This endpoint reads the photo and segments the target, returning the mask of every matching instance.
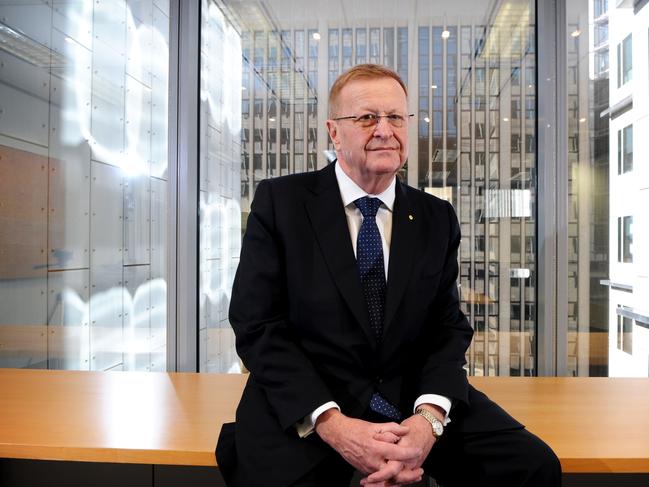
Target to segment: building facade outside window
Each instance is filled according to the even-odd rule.
[[[460,283],[464,310],[477,331],[467,356],[468,372],[480,375],[534,375],[535,366],[535,224],[533,215],[536,122],[534,1],[518,0],[489,11],[483,3],[468,0],[443,4],[444,16],[430,10],[428,2],[357,1],[344,20],[330,3],[315,0],[293,3],[276,0],[265,1],[263,10],[257,2],[219,3],[205,0],[202,13],[218,7],[226,31],[230,27],[241,33],[242,87],[240,194],[231,196],[240,206],[241,232],[244,228],[257,184],[266,177],[320,169],[330,161],[332,147],[325,128],[328,89],[340,72],[362,62],[382,63],[398,72],[407,84],[412,112],[417,114],[410,125],[411,154],[399,177],[405,182],[450,201],[456,207],[464,237],[460,254]],[[226,324],[211,324],[201,325],[201,370],[223,372],[236,370],[238,365],[226,348],[234,346]],[[209,292],[201,292],[201,300],[222,315],[227,308],[227,295],[220,305],[210,304]],[[230,280],[221,260],[221,269],[212,266],[209,276],[221,274],[220,284]],[[527,244],[513,255],[510,249],[511,234]],[[241,234],[221,225],[221,232],[230,232],[230,242],[240,242]],[[282,107],[280,121],[271,109],[279,98]],[[514,321],[509,317],[512,303],[522,310]],[[510,292],[510,280],[516,275],[516,293]],[[252,117],[246,115],[251,104],[259,108]],[[518,141],[514,149],[510,144],[514,133]],[[214,282],[213,276],[200,281]],[[251,142],[247,134],[256,134]]]
[[[605,126],[608,134],[608,205],[609,223],[608,272],[597,282],[606,292],[600,299],[601,309],[608,305],[608,320],[599,320],[598,327],[608,330],[608,376],[647,376],[649,368],[649,308],[645,299],[649,292],[649,222],[646,210],[649,206],[649,174],[640,156],[649,153],[647,142],[640,134],[649,133],[649,107],[646,96],[646,88],[649,84],[647,67],[649,63],[648,48],[649,8],[637,2],[608,2],[608,11],[597,22],[608,22],[610,43],[616,50],[611,49],[610,64],[611,79],[601,79],[595,82],[592,94],[600,93],[602,111],[592,113],[594,119],[590,127],[592,147],[602,149],[593,159],[594,166],[605,160],[603,155]],[[604,213],[602,205],[604,198],[594,206],[593,219]],[[599,226],[595,219],[594,235],[604,234],[604,226]],[[620,325],[627,341],[620,341]],[[628,344],[633,336],[633,347]]]

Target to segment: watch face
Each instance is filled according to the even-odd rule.
[[[436,421],[437,422],[434,422],[433,428],[435,435],[439,436],[442,435],[443,431],[443,427],[442,424]]]

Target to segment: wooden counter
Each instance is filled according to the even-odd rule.
[[[649,473],[649,378],[542,378],[472,377],[470,382],[499,404],[534,433],[551,446],[561,461],[563,471],[567,473]]]
[[[93,372],[0,369],[0,457],[15,458],[171,465],[216,466],[215,447],[222,422],[232,421],[246,378],[240,375],[223,375],[180,373]]]
[[[216,466],[214,451],[221,424],[232,420],[246,377],[241,375],[115,372],[82,372],[0,369],[0,457],[167,465]],[[649,472],[649,379],[473,377],[470,382],[497,402],[553,448],[561,460],[565,473],[603,472]]]

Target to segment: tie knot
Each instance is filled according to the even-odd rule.
[[[381,204],[381,200],[377,198],[373,198],[368,196],[365,196],[354,201],[355,204],[360,211],[364,218],[374,218]]]

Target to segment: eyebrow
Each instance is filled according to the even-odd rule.
[[[377,114],[381,111],[373,108],[367,108],[367,106],[365,106],[361,105],[361,108],[358,108],[359,112],[369,112]],[[385,111],[386,114],[396,114],[401,113],[396,109],[393,109]]]

